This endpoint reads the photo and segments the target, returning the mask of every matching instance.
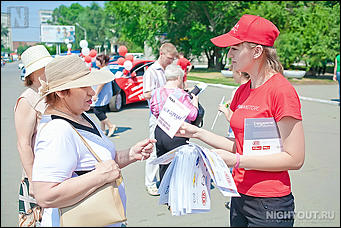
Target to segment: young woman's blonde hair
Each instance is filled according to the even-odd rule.
[[[273,70],[282,74],[284,69],[280,61],[275,48],[273,47],[272,47],[261,45],[263,48],[267,66],[268,67]],[[255,47],[260,44],[258,44],[249,42],[244,42],[249,48],[253,48]]]

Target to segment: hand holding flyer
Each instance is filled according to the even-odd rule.
[[[172,138],[173,138],[175,134],[178,130],[190,112],[190,110],[184,105],[175,97],[173,95],[169,95],[161,111],[157,120],[157,125],[168,135]]]

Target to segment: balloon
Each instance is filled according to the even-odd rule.
[[[90,63],[91,61],[91,57],[90,56],[86,56],[84,60],[85,60],[86,63]]]
[[[117,61],[118,66],[119,65],[123,65],[126,60],[122,57],[120,57]]]
[[[84,49],[83,47],[81,52],[84,56],[88,56],[90,52],[90,49],[86,47]]]
[[[70,49],[72,48],[72,44],[70,42],[68,45],[67,43],[67,48]]]
[[[130,60],[126,60],[123,65],[126,70],[129,71],[131,70],[133,65],[131,61]]]
[[[89,54],[90,57],[95,57],[97,55],[97,51],[93,49],[92,49]]]
[[[118,52],[120,54],[118,55],[125,56],[128,50],[127,49],[125,46],[121,46],[118,48]]]
[[[125,69],[123,71],[123,75],[128,75],[129,71]]]
[[[128,55],[126,55],[125,58],[126,60],[130,60],[132,63],[134,59],[134,56],[130,54]]]
[[[88,47],[88,42],[85,40],[81,40],[80,43],[80,47],[83,48]]]

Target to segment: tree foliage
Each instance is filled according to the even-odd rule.
[[[326,60],[333,61],[339,51],[340,45],[340,7],[339,2],[333,1],[299,1],[295,2],[289,1],[282,1],[278,2],[270,1],[261,1],[256,4],[252,4],[250,8],[244,11],[246,13],[258,15],[263,17],[273,22],[280,29],[280,34],[275,43],[276,48],[281,61],[286,69],[291,68],[293,64],[302,61],[306,64],[306,70],[317,67],[322,65],[322,62]]]
[[[2,23],[1,26],[1,50],[5,49],[3,38],[6,38],[8,35],[9,31],[7,27],[5,25],[4,27]]]
[[[175,43],[187,56],[191,54],[199,58],[204,52],[208,60],[208,67],[211,68],[222,69],[226,63],[222,61],[224,60],[228,50],[217,47],[209,40],[214,37],[228,32],[239,19],[241,15],[241,9],[248,6],[249,2],[239,1],[169,1],[168,4],[168,29],[171,41]]]
[[[116,37],[121,41],[131,45],[133,43],[143,50],[145,43],[154,49],[154,54],[157,54],[160,43],[156,38],[161,34],[167,31],[166,17],[167,13],[166,8],[166,2],[162,1],[110,1],[105,3],[104,9],[108,16],[112,20],[113,24],[110,26],[115,32]]]
[[[111,31],[107,28],[113,23],[107,18],[103,8],[98,5],[98,4],[93,2],[90,6],[84,7],[77,3],[74,3],[69,7],[62,5],[53,11],[53,24],[64,25],[74,25],[75,27],[76,35],[74,44],[74,48],[80,48],[79,45],[80,40],[85,39],[84,31],[75,23],[77,23],[86,30],[88,45],[89,48],[94,48],[95,45],[103,45],[107,43],[106,41],[110,39],[113,35]]]
[[[213,45],[210,39],[219,35],[226,33],[233,27],[243,14],[252,14],[261,16],[273,22],[281,32],[275,43],[281,61],[286,69],[290,68],[294,63],[305,62],[307,69],[320,66],[322,61],[327,60],[332,61],[340,49],[340,5],[338,1],[106,1],[103,8],[94,3],[89,7],[83,7],[77,3],[69,7],[61,6],[54,10],[55,24],[73,25],[77,22],[87,30],[87,38],[90,49],[97,45],[103,45],[108,39],[113,40],[120,44],[125,44],[131,52],[135,50],[141,51],[147,43],[157,55],[160,44],[160,34],[167,34],[166,39],[175,44],[178,50],[184,52],[186,56],[194,56],[200,58],[203,54],[207,57],[209,68],[222,69],[226,63],[225,61],[228,48],[220,48]],[[79,41],[84,38],[82,30],[76,25],[76,47],[79,47]]]

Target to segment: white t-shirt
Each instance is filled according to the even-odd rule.
[[[59,183],[71,177],[77,176],[73,171],[87,171],[95,169],[95,164],[98,162],[85,145],[80,137],[70,125],[70,122],[85,139],[90,146],[102,160],[114,159],[116,154],[115,146],[104,134],[100,129],[90,118],[85,112],[82,117],[87,118],[94,128],[92,128],[80,125],[72,121],[68,122],[53,115],[43,115],[39,125],[34,150],[35,156],[32,174],[32,181],[55,182]],[[44,208],[42,226],[59,226],[59,219],[58,208]],[[118,187],[124,208],[126,209],[126,199],[124,187],[124,182]],[[120,227],[121,223],[112,225]]]
[[[150,92],[157,88],[161,87],[161,86],[165,85],[166,81],[165,73],[164,70],[158,61],[155,61],[146,71],[144,74],[143,79],[143,92]]]

